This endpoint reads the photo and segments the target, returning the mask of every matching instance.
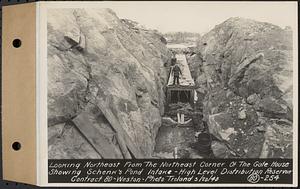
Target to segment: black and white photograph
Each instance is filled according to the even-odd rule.
[[[270,5],[266,2],[191,2],[187,3],[181,2],[121,2],[107,6],[100,6],[77,8],[47,8],[47,111],[48,159],[188,159],[269,158],[292,159],[294,145],[293,120],[293,86],[297,85],[293,69],[295,44],[293,38],[296,30],[290,4],[282,2]]]

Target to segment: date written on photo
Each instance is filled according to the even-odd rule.
[[[188,160],[175,160],[168,159],[164,160],[49,160],[48,165],[48,169],[49,183],[270,183],[287,184],[292,183],[292,167],[293,163],[291,159],[228,159],[224,160],[218,159]]]

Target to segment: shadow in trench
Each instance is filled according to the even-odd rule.
[[[162,125],[159,130],[156,139],[156,145],[154,151],[154,156],[157,158],[189,158],[191,159],[214,158],[213,151],[212,153],[211,145],[213,137],[208,131],[207,123],[202,120],[202,112],[198,112],[191,108],[185,108],[191,106],[181,103],[172,104],[168,112],[167,111],[162,119]]]

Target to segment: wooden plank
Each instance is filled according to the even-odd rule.
[[[121,135],[120,137],[120,134],[116,133],[116,138],[120,147],[121,150],[125,159],[130,159],[132,158],[130,152],[129,152],[127,147]]]
[[[171,101],[171,90],[168,90],[167,88],[167,103],[168,105]]]
[[[122,143],[126,144],[127,147],[134,156],[134,158],[144,158],[141,151],[140,151],[139,147],[134,144],[130,137],[127,133],[123,128],[119,122],[118,119],[108,107],[109,107],[110,102],[108,99],[104,99],[98,96],[96,102],[96,103],[98,107],[102,112],[115,131],[119,134],[120,138],[119,136],[118,140],[121,144]]]
[[[192,89],[196,89],[196,87],[194,86],[186,86],[174,85],[170,85],[172,86],[167,86],[167,89],[170,90],[185,90]]]
[[[194,90],[190,90],[191,98],[190,97],[190,102],[193,108],[194,103],[194,99],[195,95],[194,97],[195,93],[194,95]]]
[[[94,148],[102,157],[107,159],[112,158],[123,158],[121,154],[115,150],[116,146],[109,141],[106,136],[99,132],[91,122],[88,116],[90,116],[85,112],[83,112],[73,119],[73,122],[79,130]]]

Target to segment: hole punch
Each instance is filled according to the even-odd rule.
[[[17,142],[15,142],[12,144],[12,148],[16,151],[20,150],[21,148],[21,143]]]
[[[16,48],[19,48],[22,44],[21,40],[19,39],[14,39],[12,44],[14,44],[12,45]]]

